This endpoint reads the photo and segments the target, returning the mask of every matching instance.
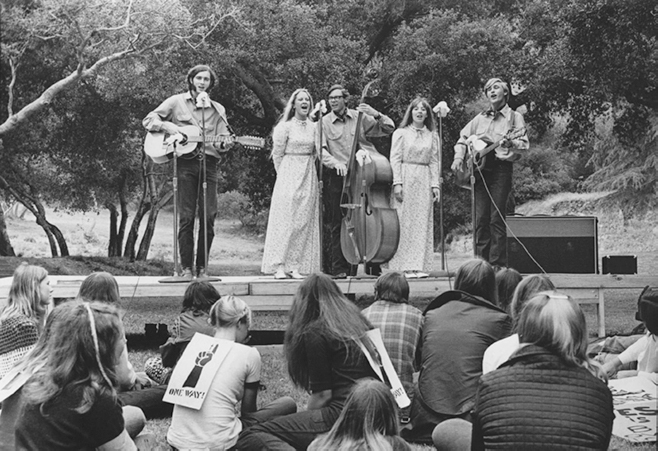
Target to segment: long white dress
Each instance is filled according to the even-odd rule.
[[[315,145],[316,127],[314,123],[309,121],[301,121],[294,118],[276,126],[273,132],[273,150],[272,157],[277,176],[271,200],[262,266],[262,273],[274,273],[282,264],[285,271],[297,270],[301,273],[311,273],[320,271],[320,253],[318,181],[315,165],[316,158]]]
[[[397,209],[400,226],[400,239],[396,254],[388,263],[388,269],[399,271],[420,271],[427,272],[432,269],[434,247],[433,232],[433,202],[432,187],[439,187],[439,148],[438,135],[425,127],[418,129],[410,125],[393,132],[390,160],[393,172],[393,185],[402,184],[403,194],[403,201],[399,202],[391,194],[391,207]]]

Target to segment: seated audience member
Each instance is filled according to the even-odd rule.
[[[22,387],[32,374],[43,365],[46,358],[45,354],[52,336],[54,328],[59,326],[62,317],[66,317],[69,312],[69,308],[56,307],[47,317],[43,332],[33,349],[26,355],[24,360],[10,371],[0,382],[0,388],[2,408],[0,412],[0,451],[15,451],[15,440],[14,435],[18,418],[24,402],[22,394]],[[142,430],[146,421],[143,413],[137,407],[127,406],[122,409],[126,429],[132,438],[136,437]]]
[[[58,306],[49,339],[44,345],[41,361],[34,366],[31,376],[22,388],[24,406],[16,425],[15,437],[17,450],[65,450],[69,449],[136,450],[140,437],[134,442],[127,431],[122,408],[117,399],[115,389],[118,382],[115,370],[125,345],[125,335],[119,313],[114,306],[97,302],[89,303],[71,300]],[[146,440],[139,449],[147,449]],[[142,414],[141,421],[143,427],[144,418]]]
[[[181,313],[174,321],[170,338],[160,347],[161,357],[147,360],[145,366],[147,375],[152,379],[161,384],[167,383],[172,370],[195,333],[199,333],[210,336],[214,335],[215,331],[209,322],[209,312],[214,303],[220,299],[220,295],[214,286],[206,281],[197,280],[190,282],[184,294]]]
[[[166,389],[165,385],[154,385],[145,373],[136,373],[128,358],[128,350],[124,339],[124,348],[115,370],[118,382],[117,391],[119,400],[124,407],[138,407],[147,418],[161,418],[171,416],[172,406],[162,400]],[[82,282],[76,299],[89,302],[100,302],[120,307],[121,301],[118,283],[113,275],[107,272],[94,272],[85,278]]]
[[[279,450],[306,449],[317,436],[330,430],[338,418],[350,392],[359,379],[377,377],[355,340],[362,338],[372,327],[357,307],[344,296],[334,281],[328,275],[316,273],[309,276],[301,283],[295,295],[289,314],[289,324],[285,336],[284,349],[287,359],[289,374],[294,384],[311,392],[307,405],[308,410],[277,418],[254,426],[242,432],[235,448],[241,450]]]
[[[174,406],[171,425],[167,435],[167,440],[171,446],[180,449],[231,449],[235,444],[241,431],[255,424],[283,415],[294,413],[296,409],[295,401],[288,396],[275,400],[258,411],[257,406],[257,398],[260,381],[261,359],[258,350],[243,344],[248,337],[251,320],[251,310],[244,301],[234,296],[226,296],[219,299],[212,307],[210,313],[211,324],[215,331],[214,336],[217,347],[215,353],[225,356],[214,377],[202,405],[198,410],[178,405]],[[240,417],[237,416],[237,406],[241,402]]]
[[[627,377],[637,375],[637,372],[658,373],[658,299],[654,298],[645,298],[641,296],[638,303],[638,311],[637,318],[643,322],[647,330],[645,334],[617,356],[603,364],[603,370],[610,376],[614,376],[619,370],[618,377]],[[619,371],[623,366],[633,362],[637,362],[637,370]]]
[[[403,431],[403,437],[410,441],[430,443],[432,431],[437,424],[449,418],[469,418],[474,399],[477,381],[482,373],[482,357],[486,348],[494,342],[509,335],[512,321],[505,312],[495,305],[496,295],[495,275],[492,266],[484,260],[474,259],[465,263],[457,270],[454,291],[445,292],[432,301],[425,310],[420,352],[420,372],[417,391],[412,402],[411,415],[412,431]]]
[[[7,302],[0,315],[0,379],[4,377],[14,366],[21,362],[29,351],[35,346],[44,323],[48,308],[52,301],[52,290],[48,273],[44,268],[23,263],[14,271]]]
[[[493,449],[586,449],[607,450],[610,441],[614,416],[612,396],[601,368],[587,357],[587,328],[584,315],[579,305],[567,296],[555,292],[539,293],[527,303],[522,312],[517,327],[522,346],[497,370],[482,376],[479,382],[473,414],[472,450]],[[435,438],[440,439],[440,431],[436,431]]]
[[[509,314],[511,314],[510,309],[511,302],[516,288],[522,280],[521,274],[516,270],[512,268],[500,268],[496,273],[496,281],[498,300],[498,306]]]
[[[375,292],[375,302],[361,312],[375,327],[380,328],[383,341],[392,363],[409,397],[413,396],[414,388],[413,375],[415,362],[414,358],[419,341],[423,317],[421,311],[408,304],[409,292],[409,286],[405,276],[398,272],[387,272],[378,278],[374,288]],[[403,422],[408,422],[409,408],[404,408],[401,413]]]
[[[322,451],[326,450],[345,451],[359,450],[386,451],[411,451],[411,447],[398,435],[398,418],[396,404],[389,387],[377,380],[371,379],[361,379],[353,388],[338,419],[329,432],[315,439],[308,448],[309,451]]]
[[[616,360],[622,353],[647,334],[648,330],[642,316],[640,309],[640,305],[645,302],[658,303],[658,289],[650,286],[646,286],[641,293],[637,302],[637,310],[634,318],[640,322],[632,331],[630,335],[616,335],[599,339],[591,342],[588,348],[588,355],[603,366],[609,372],[623,376],[633,375],[632,371],[636,371],[638,361],[633,359],[628,359],[629,353],[624,358],[625,362],[620,366],[618,361]]]
[[[513,321],[517,321],[526,302],[539,292],[554,290],[555,287],[547,275],[541,274],[536,274],[528,276],[520,282],[514,292],[510,306],[509,312],[512,317]],[[507,361],[514,351],[518,350],[519,344],[519,337],[517,332],[507,337],[502,339],[494,343],[486,349],[482,362],[482,372],[485,374],[498,368],[503,362]]]

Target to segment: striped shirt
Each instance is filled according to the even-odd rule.
[[[38,328],[36,322],[21,314],[9,317],[0,322],[0,379],[4,377],[14,366],[22,361],[27,353],[35,346],[38,338]]]

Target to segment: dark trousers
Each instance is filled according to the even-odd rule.
[[[197,158],[189,159],[178,158],[178,167],[179,223],[178,239],[181,263],[182,268],[192,268],[194,261],[194,231],[195,217],[198,213],[200,227],[196,250],[196,267],[205,267],[207,259],[214,237],[214,223],[217,212],[217,185],[218,159],[206,155],[206,176],[207,188],[206,193],[207,219],[205,224],[203,224],[204,205],[203,200],[203,191],[202,160]],[[204,252],[204,233],[207,239],[207,247]]]
[[[166,418],[171,417],[173,410],[173,404],[162,401],[166,391],[167,385],[159,385],[153,387],[117,393],[119,401],[122,406],[132,406],[139,407],[144,413],[147,419],[160,418]]]
[[[326,171],[324,174],[324,186],[323,199],[324,213],[323,217],[325,234],[326,237],[324,247],[326,251],[324,255],[324,271],[334,275],[342,273],[350,274],[350,265],[346,260],[343,254],[341,246],[341,234],[342,214],[340,206],[343,187],[343,182],[344,178],[336,174],[335,171]]]
[[[333,402],[321,409],[304,411],[284,416],[256,425],[245,430],[241,433],[236,446],[237,450],[262,451],[280,451],[305,450],[317,436],[330,430],[338,417],[343,406],[343,402]]]
[[[476,176],[475,191],[475,217],[476,254],[493,265],[504,267],[507,266],[507,255],[506,242],[507,238],[505,220],[506,209],[508,197],[512,187],[512,163],[497,161],[493,168]]]

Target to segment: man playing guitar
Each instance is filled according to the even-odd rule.
[[[474,117],[460,132],[460,138],[454,147],[455,154],[451,169],[456,172],[462,170],[465,158],[470,158],[469,153],[473,150],[468,147],[475,137],[489,144],[498,144],[495,154],[492,152],[486,156],[487,160],[480,169],[480,165],[474,170],[475,180],[475,212],[474,227],[476,254],[493,265],[503,267],[507,266],[506,233],[505,215],[507,199],[512,187],[513,164],[529,146],[527,133],[517,131],[525,130],[525,123],[521,114],[511,109],[507,104],[509,96],[509,86],[499,78],[492,78],[484,85],[484,92],[490,104],[490,108]],[[515,136],[509,140],[507,136]]]
[[[177,164],[178,191],[180,198],[178,240],[183,278],[191,280],[195,276],[202,278],[207,276],[206,272],[207,256],[210,250],[214,236],[214,223],[217,212],[217,185],[219,154],[225,150],[225,142],[209,142],[204,145],[200,143],[196,151],[179,157]],[[210,100],[208,93],[216,83],[217,77],[208,65],[198,65],[189,70],[186,78],[188,91],[168,98],[144,118],[143,124],[148,132],[164,132],[170,136],[170,143],[184,138],[179,127],[192,125],[204,130],[206,135],[212,136],[223,135],[230,137],[230,133],[225,109],[220,103]],[[206,224],[200,224],[196,255],[196,271],[193,273],[194,259],[194,224],[197,205],[200,222],[206,217]],[[206,196],[200,196],[203,180],[207,182]],[[205,178],[203,171],[203,158],[205,154]],[[206,241],[207,247],[203,248]]]

